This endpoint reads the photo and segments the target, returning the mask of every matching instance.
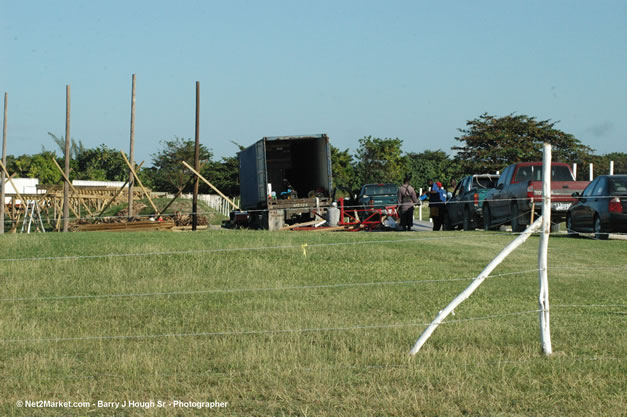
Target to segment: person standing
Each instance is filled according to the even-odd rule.
[[[440,231],[444,222],[444,204],[446,200],[446,191],[440,182],[429,180],[428,183],[430,189],[423,194],[420,198],[421,201],[427,199],[429,202],[430,216],[433,221],[433,231]]]
[[[410,231],[413,225],[413,220],[414,204],[418,203],[418,198],[414,188],[409,183],[411,178],[408,174],[398,191],[398,200],[401,230]]]

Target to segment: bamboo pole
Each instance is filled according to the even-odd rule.
[[[133,168],[123,151],[120,151],[122,155],[124,160],[129,168],[132,174],[137,181],[144,194],[150,203],[154,210],[155,214],[158,214],[159,211],[154,204],[149,194],[143,185],[143,184],[137,175],[136,171]]]
[[[135,128],[135,115],[136,93],[136,74],[132,74],[132,87],[131,110],[130,140],[130,147],[129,158],[131,166],[134,166],[134,150]],[[129,177],[128,184],[129,188],[128,199],[128,216],[129,218],[133,217],[133,193],[134,179],[133,175],[131,171],[129,171]]]
[[[183,191],[185,187],[187,187],[190,183],[193,178],[190,178],[186,184],[181,188],[180,187],[177,193],[168,203],[157,215],[158,216],[162,214],[169,208],[171,204],[173,204],[175,200],[179,198]]]
[[[14,189],[15,193],[22,203],[22,204],[26,203],[24,199],[20,194],[17,187],[16,186],[13,182],[12,179],[13,176],[9,174],[4,163],[0,162],[0,167],[2,168],[2,172],[8,177],[8,181]],[[15,202],[13,202],[13,207],[15,211]]]
[[[5,208],[5,174],[3,170],[0,174],[0,234],[4,234]],[[8,101],[8,93],[5,92],[4,97],[4,107],[3,130],[3,137],[1,159],[3,165],[6,165],[6,151],[7,129]]]
[[[132,189],[130,185],[130,182],[127,180],[119,189],[116,193],[105,205],[100,212],[96,217],[97,218],[101,217],[104,212],[121,193],[123,191],[127,184],[129,185],[129,193],[131,193]],[[136,165],[136,170],[140,169],[144,162],[142,161],[137,167]],[[132,178],[132,172],[130,175],[131,175]]]
[[[79,202],[83,204],[90,216],[90,217],[94,217],[91,211],[87,205],[81,197],[76,189],[71,183],[71,182],[66,174],[57,162],[55,158],[53,156],[52,160],[62,175],[67,184],[75,195]],[[80,204],[79,205],[79,212],[80,210]],[[74,210],[74,214],[76,215],[76,213]],[[64,227],[65,229],[65,224]]]
[[[184,161],[181,162],[189,169],[199,178],[209,186],[215,191],[223,198],[230,203],[230,205],[236,209],[240,209],[238,208],[240,207],[233,202],[205,178],[198,172],[188,164]]]

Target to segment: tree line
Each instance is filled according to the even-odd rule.
[[[425,187],[429,178],[447,184],[466,175],[481,173],[494,173],[515,162],[541,160],[543,142],[552,143],[554,161],[579,164],[578,179],[588,179],[588,163],[593,163],[595,176],[609,173],[609,160],[614,160],[614,173],[627,173],[627,154],[620,151],[597,156],[593,149],[572,135],[555,128],[556,122],[538,119],[529,116],[512,114],[502,117],[484,114],[466,122],[466,127],[458,129],[460,135],[455,138],[459,145],[452,147],[453,155],[441,150],[426,150],[420,153],[403,151],[403,140],[398,138],[380,138],[369,136],[359,139],[355,152],[331,146],[333,180],[338,196],[354,194],[363,184],[389,182],[399,184],[407,174],[416,188]],[[194,140],[178,138],[160,141],[161,149],[151,156],[150,166],[141,168],[138,174],[143,183],[152,190],[176,193],[180,189],[190,193],[194,184],[190,181],[193,175],[182,166],[181,160],[193,165]],[[119,151],[102,144],[95,148],[87,148],[79,141],[71,140],[71,179],[125,181],[128,177],[128,168]],[[55,152],[42,148],[41,152],[33,155],[7,156],[7,169],[17,177],[39,178],[40,184],[61,184],[62,176],[54,164],[53,157],[63,166],[63,157],[58,157]],[[238,160],[236,155],[215,160],[211,150],[200,144],[201,174],[225,194],[234,196],[239,194]],[[50,137],[63,153],[65,140],[49,132]],[[209,187],[202,182],[198,192],[210,193]],[[233,142],[241,150],[242,146]]]

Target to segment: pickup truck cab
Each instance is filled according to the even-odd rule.
[[[495,187],[499,178],[498,174],[481,174],[467,176],[460,180],[453,192],[451,198],[447,200],[445,207],[445,216],[444,221],[446,230],[451,230],[460,227],[467,231],[482,226],[482,212],[483,202],[488,192]]]
[[[375,208],[384,208],[390,206],[395,206],[398,202],[398,187],[396,184],[388,183],[383,183],[379,184],[367,184],[362,187],[357,197],[357,203],[364,209]]]
[[[532,211],[535,215],[540,215],[542,207],[542,162],[523,162],[508,166],[501,175],[495,188],[486,195],[482,210],[485,230],[492,230],[503,224],[512,224],[512,232],[522,232],[530,224]],[[555,162],[551,166],[551,202],[552,208],[551,215],[552,221],[551,232],[559,231],[559,224],[565,220],[568,210],[575,200],[572,194],[576,192],[582,192],[589,183],[588,181],[576,181],[568,164]]]

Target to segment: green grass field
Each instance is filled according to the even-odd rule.
[[[58,233],[0,236],[0,276],[3,288],[0,304],[0,416],[79,415],[154,415],[445,416],[468,415],[511,416],[620,416],[627,412],[625,296],[627,242],[552,237],[550,242],[549,275],[553,355],[547,358],[540,349],[538,315],[537,237],[533,237],[506,260],[431,338],[415,358],[407,353],[427,325],[513,238],[511,234],[476,232],[402,233],[343,233],[226,231],[187,233]],[[89,409],[17,407],[18,401],[91,401]],[[222,401],[229,405],[220,409],[172,408],[168,403],[175,400],[199,402]],[[155,408],[97,408],[97,401],[154,401]],[[151,253],[143,256],[100,256]]]

